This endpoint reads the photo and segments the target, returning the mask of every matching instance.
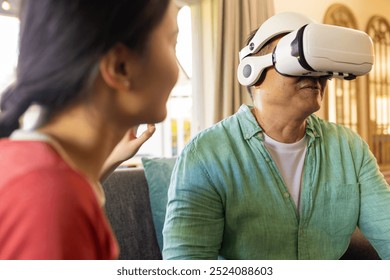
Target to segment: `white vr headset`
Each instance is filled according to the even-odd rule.
[[[371,70],[374,59],[373,43],[370,37],[364,32],[353,29],[331,25],[313,23],[309,23],[281,38],[274,49],[272,53],[262,56],[252,56],[247,52],[248,44],[240,53],[240,63],[238,67],[238,79],[241,85],[250,86],[256,83],[265,69],[269,67],[274,66],[277,72],[286,76],[307,76],[318,77],[323,76],[339,78],[350,80],[354,79],[358,76],[367,74]],[[252,49],[257,46],[250,45]]]

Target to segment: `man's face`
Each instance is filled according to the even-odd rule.
[[[272,109],[275,113],[282,114],[288,114],[289,117],[305,118],[311,114],[319,110],[321,105],[327,80],[326,78],[308,77],[289,77],[279,74],[274,67],[270,67],[266,72],[264,80],[259,84],[254,86],[252,91],[255,105],[267,110]],[[271,43],[274,47],[280,39],[280,38]]]

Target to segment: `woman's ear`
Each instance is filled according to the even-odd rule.
[[[137,64],[136,62],[137,56],[133,51],[129,49],[124,45],[119,43],[110,49],[103,57],[100,61],[99,69],[103,78],[107,85],[117,90],[121,91],[125,91],[130,89],[132,85],[131,82],[133,71]]]

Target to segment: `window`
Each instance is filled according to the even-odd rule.
[[[367,27],[367,32],[373,40],[374,44],[375,59],[373,68],[368,77],[368,88],[370,93],[368,102],[369,120],[369,143],[374,154],[381,166],[390,166],[390,108],[390,28],[389,22],[384,18],[380,16],[374,16],[369,21]]]
[[[15,73],[17,62],[18,48],[19,20],[15,17],[8,16],[4,16],[0,15],[0,36],[1,40],[0,49],[0,94],[5,90],[7,86],[13,82],[15,78]]]
[[[20,0],[10,0],[6,1],[0,1],[0,41],[1,39],[0,48],[0,98],[2,93],[15,79],[15,74],[17,62],[18,50],[19,22],[19,20],[16,15],[19,13]]]

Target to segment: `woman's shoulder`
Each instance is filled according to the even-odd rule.
[[[37,200],[49,199],[53,200],[60,199],[63,201],[71,196],[75,192],[86,192],[85,190],[89,184],[87,180],[80,174],[71,168],[66,163],[55,150],[51,148],[49,144],[37,141],[22,141],[2,140],[0,143],[0,154],[2,154],[0,165],[1,174],[0,179],[0,193],[7,193],[7,197],[14,196],[27,196]],[[85,188],[80,187],[85,185]]]

